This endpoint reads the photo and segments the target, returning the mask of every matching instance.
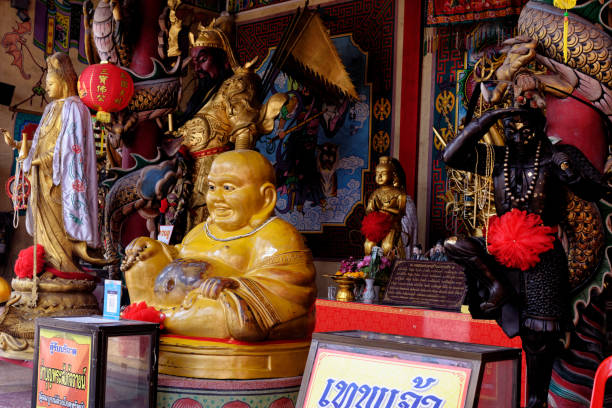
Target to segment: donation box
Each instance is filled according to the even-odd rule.
[[[520,397],[521,349],[428,339],[360,331],[314,333],[296,407],[311,408],[356,408],[361,407],[380,408],[518,408]]]
[[[159,324],[126,320],[112,320],[96,316],[82,316],[80,317],[49,317],[36,319],[32,407],[66,408],[155,407],[156,403],[157,369],[157,361],[159,338]]]

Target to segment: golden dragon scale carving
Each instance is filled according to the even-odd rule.
[[[606,34],[585,19],[570,13],[569,18],[571,22],[568,27],[568,60],[566,65],[596,79],[608,87],[612,87],[612,41]],[[518,35],[525,35],[538,40],[538,52],[558,62],[563,63],[563,10],[544,4],[535,4],[531,1],[525,7],[520,16],[518,23]]]
[[[572,193],[568,191],[568,201],[563,219],[564,221],[561,225],[567,240],[567,255],[568,259],[570,288],[574,290],[589,278],[601,260],[602,252],[604,245],[604,227],[599,210],[596,204],[581,199]]]

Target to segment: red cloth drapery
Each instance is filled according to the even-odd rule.
[[[436,26],[457,23],[467,23],[510,16],[515,15],[519,15],[522,8],[527,2],[527,0],[427,0],[426,4],[427,8],[426,10],[427,16],[426,22],[427,26]]]

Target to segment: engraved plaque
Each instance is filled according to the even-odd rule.
[[[384,298],[384,303],[388,303],[400,305],[459,311],[463,302],[466,292],[465,279],[462,267],[455,263],[449,262],[405,260],[400,260],[395,263]]]

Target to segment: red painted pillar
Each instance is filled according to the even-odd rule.
[[[134,28],[140,33],[135,38],[131,64],[130,68],[140,75],[145,75],[150,73],[153,68],[153,64],[150,58],[159,58],[157,54],[158,38],[157,39],[159,28],[158,19],[165,6],[166,2],[162,0],[138,0],[138,19],[139,26]]]
[[[149,74],[153,69],[153,63],[150,58],[157,58],[157,51],[158,19],[165,5],[165,0],[139,0],[137,6],[137,15],[135,19],[136,26],[126,28],[134,33],[132,60],[129,68],[139,75],[143,76]],[[150,159],[156,156],[160,140],[161,133],[154,120],[146,120],[137,125],[126,138],[129,144],[124,145],[122,160],[122,168],[129,168],[135,164],[129,153],[136,153]],[[124,223],[122,231],[121,243],[125,246],[136,237],[149,235],[145,220],[137,214],[131,214]]]
[[[417,155],[419,138],[420,100],[420,77],[422,58],[422,9],[421,1],[407,2],[404,6],[404,17],[403,50],[399,50],[402,54],[403,62],[402,66],[401,79],[396,86],[396,91],[401,90],[400,134],[399,159],[406,173],[406,192],[416,200],[417,167],[418,159]]]

